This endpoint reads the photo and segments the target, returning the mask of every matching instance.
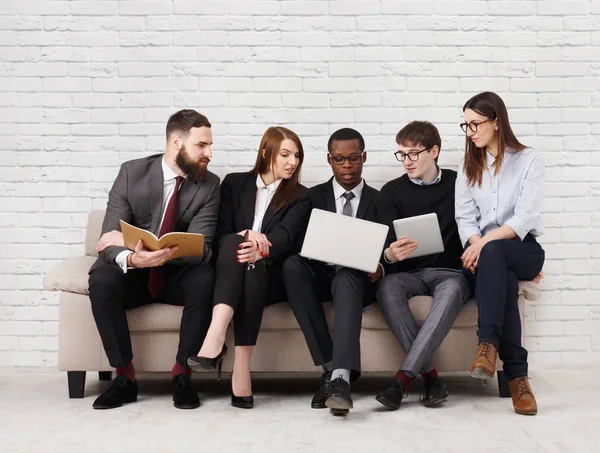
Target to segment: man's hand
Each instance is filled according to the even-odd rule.
[[[149,251],[145,249],[141,239],[137,242],[134,253],[130,257],[129,261],[133,267],[138,268],[154,267],[163,265],[176,251],[177,247],[166,248],[156,251]]]
[[[382,267],[379,263],[377,269],[375,273],[369,273],[367,272],[366,274],[369,279],[371,283],[375,283],[380,280],[383,274]]]
[[[97,244],[96,249],[97,252],[100,252],[110,246],[118,246],[125,247],[122,232],[115,230],[111,231],[106,233],[102,235]]]
[[[408,237],[403,237],[394,242],[390,244],[389,249],[389,253],[387,257],[389,261],[395,262],[402,261],[409,257],[411,253],[415,251],[418,247],[418,242],[412,240]]]

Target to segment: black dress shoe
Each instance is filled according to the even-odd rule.
[[[224,343],[222,350],[216,357],[210,358],[199,356],[190,357],[186,360],[188,365],[192,370],[201,372],[206,371],[217,371],[217,378],[220,379],[221,375],[223,360],[227,353],[228,348]]]
[[[138,387],[137,382],[129,380],[127,377],[121,375],[116,377],[112,382],[109,388],[104,392],[94,401],[93,406],[94,409],[110,409],[119,407],[126,403],[129,403],[137,401]]]
[[[400,406],[402,399],[408,396],[406,391],[401,381],[395,378],[390,385],[390,386],[378,393],[375,399],[386,407],[391,410],[397,410]]]
[[[252,394],[251,396],[239,397],[232,394],[231,401],[231,405],[234,407],[245,409],[250,409],[254,407],[254,400]]]
[[[173,399],[175,407],[181,409],[193,409],[199,407],[200,403],[198,395],[192,386],[191,377],[183,373],[175,376],[172,380]]]
[[[320,386],[318,390],[315,394],[311,402],[311,407],[315,409],[325,409],[326,405],[325,403],[329,394],[329,386],[331,378],[331,371],[324,371],[321,377],[321,381]]]
[[[446,401],[448,394],[447,388],[444,382],[438,377],[431,377],[425,379],[424,395],[421,399],[422,403],[427,407],[431,407]]]
[[[353,404],[351,396],[351,388],[348,382],[341,378],[337,378],[331,381],[330,386],[329,394],[325,404],[330,408],[333,415],[344,415],[348,413],[349,409],[353,408]]]

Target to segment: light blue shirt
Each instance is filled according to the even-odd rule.
[[[455,191],[455,215],[462,244],[466,244],[470,237],[477,234],[483,236],[504,225],[510,226],[522,241],[529,232],[536,237],[543,234],[543,222],[541,217],[545,168],[543,159],[539,152],[530,148],[515,153],[508,149],[505,153],[502,167],[498,175],[494,175],[493,156],[486,152],[488,168],[483,170],[481,187],[468,185],[464,169],[464,161],[459,165]]]
[[[412,182],[417,185],[433,185],[438,184],[441,180],[442,174],[442,170],[438,166],[438,174],[436,178],[431,182],[427,182],[422,180],[418,178],[409,178],[411,182]]]

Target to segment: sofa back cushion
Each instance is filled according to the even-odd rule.
[[[88,221],[86,233],[85,246],[85,255],[97,257],[99,255],[96,251],[96,245],[101,235],[102,224],[105,214],[105,210],[92,210],[88,217]]]

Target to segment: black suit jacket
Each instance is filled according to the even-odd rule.
[[[163,179],[162,164],[163,154],[157,154],[123,163],[109,194],[106,212],[102,227],[102,234],[115,230],[120,231],[120,219],[137,227],[148,230],[157,235],[162,214],[163,194]],[[186,178],[179,189],[177,219],[174,231],[204,234],[204,257],[207,257],[216,228],[219,202],[219,177],[208,171],[202,181],[194,182]],[[99,253],[99,259],[91,266],[90,273],[102,263],[114,263],[116,257],[125,247],[111,246]],[[204,258],[181,257],[169,261],[167,265],[185,265],[201,262]]]
[[[306,197],[309,202],[309,213],[314,208],[324,210],[335,213],[336,211],[335,197],[333,189],[333,177],[326,182],[315,186],[309,189]],[[379,196],[379,191],[369,186],[365,182],[356,215],[356,218],[376,222],[377,220],[377,208]],[[308,217],[303,229],[301,245],[303,242],[308,222]]]
[[[272,201],[268,206],[262,223],[261,233],[265,234],[272,244],[269,251],[269,258],[264,260],[266,265],[276,264],[281,265],[287,257],[299,252],[301,244],[300,240],[307,222],[309,210],[308,201],[304,196],[308,189],[300,184],[299,197],[276,212]],[[248,172],[227,174],[221,185],[220,203],[214,252],[217,254],[223,239],[226,235],[235,234],[243,230],[252,228],[254,220],[257,189],[256,182],[257,176]]]

